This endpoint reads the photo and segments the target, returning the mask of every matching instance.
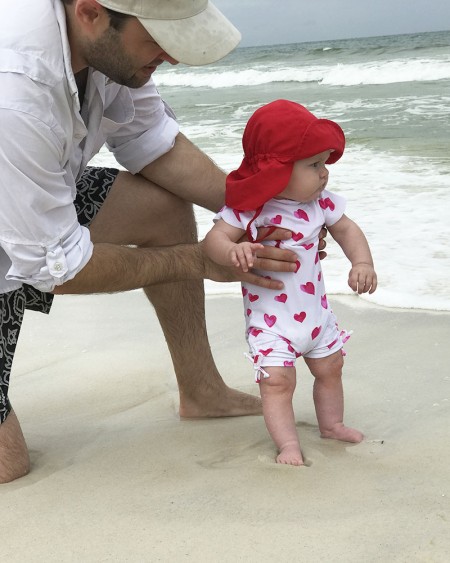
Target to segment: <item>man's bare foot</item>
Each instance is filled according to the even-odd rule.
[[[238,391],[224,385],[219,388],[204,388],[198,393],[196,397],[190,397],[186,394],[180,391],[180,400],[179,413],[181,418],[207,418],[258,415],[262,415],[262,410],[261,401],[259,397]]]
[[[300,466],[304,465],[304,463],[300,448],[297,444],[293,445],[289,445],[281,449],[276,459],[276,462],[282,464],[287,464],[296,466]]]
[[[364,435],[359,431],[355,429],[346,426],[342,423],[336,423],[332,429],[325,431],[320,432],[322,438],[332,439],[354,443],[359,443],[364,439]]]

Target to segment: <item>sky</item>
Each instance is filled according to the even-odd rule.
[[[325,40],[446,30],[450,29],[450,0],[212,0],[215,5],[227,16],[242,33],[241,47],[250,46],[317,41]]]

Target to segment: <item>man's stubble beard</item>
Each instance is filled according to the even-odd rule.
[[[116,83],[132,88],[137,88],[141,87],[148,82],[149,77],[145,77],[139,78],[133,70],[133,64],[129,57],[125,54],[121,45],[121,36],[119,32],[113,28],[109,27],[100,38],[93,42],[87,43],[83,45],[83,51],[84,57],[89,66],[102,73]]]

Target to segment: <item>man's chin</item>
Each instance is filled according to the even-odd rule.
[[[128,87],[132,89],[137,89],[144,86],[144,85],[148,83],[152,76],[150,73],[149,75],[145,76],[140,76],[134,75],[132,78],[125,81],[121,82],[121,84]]]

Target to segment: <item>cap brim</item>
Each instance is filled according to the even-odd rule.
[[[217,8],[209,2],[205,10],[194,16],[178,20],[160,20],[139,18],[140,21],[156,42],[173,58],[179,62],[189,65],[205,65],[219,60],[224,57],[238,45],[242,35]]]

